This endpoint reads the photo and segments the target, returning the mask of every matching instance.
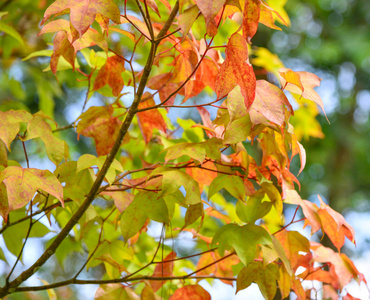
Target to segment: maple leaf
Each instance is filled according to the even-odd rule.
[[[285,24],[283,25],[288,26],[288,24],[286,22],[277,11],[272,8],[261,1],[260,4],[259,9],[260,7],[260,12],[259,23],[261,23],[268,27],[273,29],[280,30],[281,32],[281,28],[275,25],[274,20],[273,13],[278,17],[282,24]]]
[[[114,22],[118,24],[120,23],[120,12],[116,4],[111,0],[57,0],[52,4],[51,4],[45,12],[43,20],[41,22],[42,26],[52,15],[56,15],[69,9],[70,11],[70,20],[72,24],[78,32],[80,37],[87,31],[90,26],[94,21],[96,16],[98,13],[110,19]]]
[[[198,285],[188,285],[183,287],[176,290],[174,294],[170,297],[170,300],[211,300],[211,296],[202,286]]]
[[[353,228],[347,223],[342,215],[335,211],[323,202],[322,198],[318,195],[321,204],[318,212],[324,232],[326,233],[334,245],[338,250],[344,245],[345,237],[355,244],[355,240],[354,236],[355,234]]]
[[[6,220],[10,211],[23,207],[30,201],[31,201],[36,191],[40,189],[53,196],[59,200],[64,207],[63,192],[63,187],[56,177],[49,170],[41,170],[32,168],[24,169],[22,167],[14,166],[9,166],[0,173],[0,215]]]
[[[284,200],[285,203],[293,204],[301,206],[304,215],[307,219],[306,220],[305,226],[310,224],[311,228],[311,235],[316,232],[321,228],[321,222],[320,218],[318,214],[318,209],[317,205],[313,203],[306,200],[302,200],[298,193],[294,190],[290,190],[286,191],[286,197]]]
[[[242,21],[243,34],[244,38],[250,43],[252,38],[255,34],[257,30],[260,16],[260,0],[245,0],[245,4],[243,14],[243,23]]]
[[[331,263],[334,268],[334,271],[338,279],[339,286],[341,290],[345,286],[350,282],[352,278],[362,281],[366,282],[363,275],[356,269],[350,259],[344,254],[336,253],[331,249],[320,244],[315,242],[311,242],[311,249],[313,252],[313,258],[316,262],[323,263],[327,263],[327,262]]]
[[[215,21],[215,17],[219,12],[223,6],[226,1],[227,0],[215,0],[217,1],[209,0],[198,0],[197,5],[202,13],[205,19],[207,31],[207,34],[212,37],[216,35],[217,33],[217,25]]]
[[[166,132],[166,124],[160,112],[156,109],[152,109],[150,110],[137,113],[138,118],[138,122],[145,142],[148,144],[152,137],[154,129],[158,129],[162,131],[162,132]],[[141,109],[154,106],[155,104],[153,97],[146,100],[140,103],[138,109]],[[149,97],[150,93],[146,92],[143,96],[143,98]]]
[[[32,119],[32,115],[26,111],[20,110],[10,110],[6,112],[0,111],[0,118],[3,122],[0,122],[0,138],[4,143],[9,151],[10,153],[11,149],[10,144],[14,139],[19,131],[21,123],[26,122]]]
[[[314,89],[315,87],[320,86],[321,79],[316,75],[312,73],[308,72],[301,71],[295,72],[290,69],[282,68],[279,72],[281,84],[283,88],[295,94],[301,95],[303,98],[311,100],[318,104],[324,113],[327,118],[322,100],[318,93]]]
[[[168,277],[172,276],[174,266],[174,262],[172,261],[176,258],[176,254],[173,250],[163,259],[163,262],[157,263],[153,273],[152,277]],[[153,281],[151,282],[151,286],[154,292],[158,291],[164,284],[167,280],[164,280],[160,281]]]
[[[96,145],[96,151],[99,156],[108,154],[113,146],[121,125],[121,121],[117,118],[112,116],[113,110],[111,106],[107,107],[91,107],[84,113],[79,117],[80,121],[77,126],[77,133],[85,136],[94,138]]]
[[[124,82],[122,78],[121,73],[125,71],[125,67],[124,66],[125,62],[123,58],[119,56],[115,55],[114,56],[108,57],[105,64],[99,71],[94,83],[93,90],[95,91],[103,87],[107,84],[111,87],[113,96],[118,96],[122,90],[124,85]]]
[[[290,110],[293,114],[293,109],[285,95],[278,87],[264,80],[258,80],[256,83],[256,94],[255,99],[250,109],[251,122],[256,124],[263,123],[263,119],[261,119],[260,114],[268,120],[282,126],[285,120],[285,112],[284,105],[286,105]]]
[[[278,277],[278,267],[274,264],[268,264],[265,268],[261,268],[263,263],[259,262],[253,262],[242,269],[239,273],[237,279],[237,288],[236,292],[244,289],[251,285],[253,282],[257,283],[261,292],[265,299],[269,300],[273,299],[276,293],[277,288],[276,284],[276,280]]]
[[[248,59],[248,48],[245,39],[240,34],[236,33],[231,36],[226,48],[226,58],[224,62],[221,66],[220,71],[216,79],[215,90],[218,98],[221,98],[225,96],[237,85],[239,84],[244,100],[245,105],[248,109],[252,104],[255,98],[256,80],[253,68],[247,61]]]
[[[56,35],[53,41],[54,51],[51,57],[50,63],[50,67],[53,73],[56,74],[59,57],[62,56],[66,59],[66,61],[72,65],[72,66],[74,70],[75,58],[75,52],[73,47],[71,43],[69,42],[67,34],[65,31],[59,31]]]

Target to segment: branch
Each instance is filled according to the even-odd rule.
[[[103,284],[118,283],[122,283],[134,281],[141,281],[146,280],[157,281],[180,280],[189,280],[196,279],[194,280],[212,279],[216,279],[228,281],[235,281],[238,279],[231,277],[224,277],[212,275],[194,276],[185,275],[183,276],[177,276],[159,277],[145,276],[137,277],[130,279],[126,279],[122,278],[118,279],[100,280],[84,280],[72,279],[48,285],[40,286],[27,287],[23,287],[15,288],[13,292],[41,291],[44,290],[51,289],[72,284]]]
[[[10,283],[6,283],[4,287],[0,289],[0,298],[1,298],[15,291],[16,288],[34,274],[51,257],[62,242],[84,214],[96,196],[108,170],[120,148],[123,138],[127,133],[132,121],[138,110],[137,109],[140,102],[151,71],[158,45],[157,43],[152,42],[150,51],[136,95],[124,121],[119,131],[117,138],[100,171],[97,176],[95,181],[84,201],[65,226],[56,237],[51,244],[34,264],[22,273]],[[172,23],[179,10],[179,2],[177,1],[167,21],[158,35],[157,39],[165,35],[165,34]]]

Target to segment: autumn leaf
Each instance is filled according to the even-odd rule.
[[[125,71],[125,67],[124,66],[125,62],[123,58],[119,56],[115,55],[114,56],[108,57],[105,64],[99,71],[94,83],[93,90],[95,91],[103,87],[107,84],[111,87],[113,96],[118,96],[122,90],[124,85],[124,82],[122,78],[121,73]]]
[[[198,285],[188,285],[183,287],[176,290],[174,294],[170,297],[170,300],[211,300],[211,296],[202,286]]]
[[[163,259],[163,262],[157,263],[153,273],[152,277],[171,277],[172,275],[173,270],[174,266],[174,262],[172,260],[176,258],[176,253],[172,251]],[[158,281],[160,280],[156,281],[151,281],[151,286],[154,292],[158,291],[165,283],[167,281],[165,280]]]
[[[273,14],[277,17],[280,22],[286,26],[288,26],[286,22],[280,15],[277,11],[272,8],[261,1],[259,6],[260,10],[260,14],[259,23],[261,23],[268,27],[273,29],[280,30],[281,32],[281,28],[276,25],[275,26]]]
[[[243,23],[242,21],[243,34],[244,38],[249,42],[247,43],[251,43],[251,40],[257,31],[259,19],[260,17],[260,0],[245,0],[245,4],[243,14]]]
[[[286,191],[286,197],[284,200],[285,203],[293,204],[301,206],[304,215],[307,219],[305,225],[310,225],[311,227],[311,235],[321,229],[321,222],[320,218],[318,214],[318,209],[317,205],[313,203],[306,200],[302,200],[298,193],[294,190],[290,190]]]
[[[113,112],[112,107],[90,107],[85,113],[81,114],[79,122],[77,126],[77,133],[89,137],[94,138],[96,146],[96,151],[99,156],[108,154],[113,146],[121,125],[121,121],[117,118],[112,116]]]
[[[308,239],[296,231],[291,231],[283,230],[275,234],[275,236],[279,241],[283,247],[293,269],[296,269],[297,267],[298,258],[301,251],[306,253],[310,251],[310,245]]]
[[[253,262],[242,269],[239,273],[237,279],[237,292],[246,288],[253,282],[257,283],[260,290],[265,299],[269,300],[273,299],[276,293],[277,288],[276,281],[278,277],[278,268],[276,264],[269,264],[266,268],[262,268],[262,263],[258,262]]]
[[[160,112],[156,109],[152,109],[150,110],[137,113],[138,118],[138,122],[145,142],[148,143],[151,139],[153,134],[153,130],[156,129],[160,130],[165,133],[167,127],[163,117]],[[138,109],[142,109],[155,106],[154,100],[149,93],[145,93],[142,98],[150,98],[140,103]]]
[[[291,69],[283,68],[279,70],[281,83],[282,87],[287,90],[295,94],[297,94],[306,99],[313,101],[318,105],[319,105],[326,117],[327,118],[322,100],[318,93],[313,88],[320,86],[321,80],[318,76],[312,73],[303,71],[293,72]],[[297,75],[299,76],[299,81],[297,76]]]
[[[248,59],[248,48],[245,39],[240,34],[236,33],[231,36],[226,48],[226,58],[224,62],[221,66],[220,71],[216,79],[215,90],[218,98],[225,97],[236,85],[240,86],[246,108],[249,108],[252,104],[255,98],[256,80],[253,68],[247,61]]]
[[[45,146],[47,155],[52,162],[57,166],[60,164],[63,159],[67,160],[68,156],[68,146],[65,141],[63,141],[58,138],[53,134],[49,124],[45,121],[46,117],[40,113],[36,113],[33,117],[28,123],[27,128],[27,134],[25,138],[22,138],[24,141],[36,138],[40,138],[43,142]]]
[[[164,223],[168,224],[169,220],[168,209],[166,204],[162,197],[158,196],[156,193],[145,191],[135,194],[135,198],[130,204],[124,211],[121,217],[121,229],[122,235],[125,241],[134,236],[144,225],[147,219],[149,218],[155,221]]]
[[[284,104],[288,107],[291,113],[293,113],[293,109],[285,95],[278,87],[264,80],[258,80],[256,83],[256,94],[255,99],[250,109],[251,119],[252,123],[258,124],[261,123],[259,115],[263,115],[266,119],[279,125],[282,126],[285,121],[285,113]]]
[[[64,205],[63,194],[63,187],[56,177],[49,170],[41,170],[32,168],[24,169],[21,167],[13,166],[9,166],[0,173],[0,213],[3,218],[6,219],[10,211],[23,207],[31,200],[38,189],[40,189],[56,198]]]
[[[345,238],[346,237],[355,244],[354,229],[347,223],[342,215],[335,211],[323,202],[322,198],[318,195],[321,204],[319,209],[318,214],[320,218],[322,226],[322,230],[326,233],[334,245],[340,252],[340,250],[344,244]]]
[[[0,111],[0,117],[2,121],[0,124],[0,138],[6,146],[9,152],[11,151],[10,145],[16,136],[19,131],[21,123],[26,123],[32,119],[32,115],[26,111],[20,110],[10,110],[6,112]]]
[[[207,34],[212,37],[216,35],[217,33],[217,25],[215,21],[215,17],[221,9],[223,6],[226,0],[218,0],[214,1],[210,0],[197,0],[197,4],[205,19],[207,31]]]
[[[111,0],[81,0],[77,1],[73,0],[58,0],[51,4],[45,12],[43,20],[41,22],[41,26],[53,15],[57,15],[69,9],[70,11],[70,20],[72,24],[77,30],[79,33],[80,37],[87,31],[90,26],[94,21],[98,13],[110,19],[114,22],[118,24],[120,23],[120,12],[118,8],[115,3]]]
[[[319,244],[320,243],[311,242],[311,248],[313,252],[313,258],[316,262],[323,263],[330,263],[334,267],[334,271],[338,279],[339,286],[340,284],[340,290],[350,282],[352,278],[359,280],[364,280],[364,276],[355,268],[352,262],[348,258],[345,254],[336,253],[331,249]]]

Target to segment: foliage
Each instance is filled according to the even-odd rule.
[[[37,70],[31,77],[36,84],[40,111],[21,103],[14,111],[11,99],[2,105],[0,132],[0,212],[2,218],[1,233],[4,241],[0,253],[0,259],[7,263],[0,298],[19,292],[48,290],[49,297],[54,297],[54,289],[70,285],[101,284],[95,293],[97,299],[153,299],[170,296],[174,299],[210,299],[210,294],[197,282],[219,279],[226,284],[235,284],[238,292],[257,282],[264,299],[273,299],[278,291],[283,299],[293,292],[301,300],[318,291],[301,286],[305,280],[321,281],[324,298],[337,297],[351,280],[366,281],[349,258],[340,252],[346,237],[355,244],[354,231],[341,215],[320,200],[320,206],[301,198],[296,190],[301,187],[297,176],[305,167],[306,153],[300,142],[304,136],[322,137],[321,129],[315,118],[323,104],[314,88],[320,85],[320,78],[312,73],[285,68],[277,56],[253,43],[260,23],[275,30],[290,23],[282,2],[253,0],[187,1],[148,0],[117,2],[110,0],[73,1],[57,0],[46,7],[42,0],[36,15],[43,26],[39,34],[41,38],[52,42],[52,50],[45,45],[33,47],[15,28],[17,16],[1,13],[0,29],[3,33],[3,62],[4,66],[21,65],[25,73]],[[86,95],[78,99],[83,110],[72,123],[60,127],[54,120],[69,118],[54,109],[54,98],[63,96],[63,85],[72,86],[76,95],[82,87]],[[72,268],[73,275],[66,271],[62,279],[44,278],[40,287],[25,282],[32,276],[41,277],[46,263],[53,255],[62,269]],[[27,244],[32,237],[43,237],[45,247],[39,258],[17,274],[19,264],[27,254]],[[338,252],[309,239],[289,226],[299,222],[303,227],[310,226],[312,235],[320,230],[329,237]],[[44,152],[55,167],[47,171],[29,166],[37,164],[30,152]],[[7,75],[9,98],[28,98],[19,82]],[[32,49],[22,63],[11,61],[26,43]],[[182,110],[198,116],[202,123],[179,117]],[[189,233],[196,245],[190,249],[180,244]],[[39,72],[44,56],[51,58],[45,74]],[[285,224],[285,210],[295,208],[293,218]],[[86,107],[95,98],[103,99],[104,105]],[[297,159],[301,169],[295,174],[290,170]],[[81,256],[75,266],[71,263],[76,252]],[[289,92],[295,102],[295,111],[287,97]],[[94,139],[95,151],[85,149],[91,143]],[[264,72],[271,73],[274,79],[267,81]],[[57,85],[50,72],[54,74],[62,85]],[[86,143],[78,149],[76,139]],[[299,208],[305,217],[296,218]],[[26,160],[19,157],[20,148]],[[178,114],[176,122],[170,116]],[[79,135],[67,135],[72,130]],[[83,273],[90,279],[81,279]]]

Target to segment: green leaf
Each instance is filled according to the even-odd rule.
[[[260,190],[248,198],[247,202],[238,201],[236,205],[236,212],[241,221],[248,223],[255,223],[259,219],[263,217],[270,211],[272,206],[272,202],[266,202],[268,201],[263,202],[264,194],[263,190]]]
[[[101,169],[106,159],[106,156],[102,156],[96,157],[94,155],[88,154],[84,154],[78,159],[76,173],[80,172],[82,170],[89,168],[93,166],[97,166],[100,170]],[[105,178],[109,184],[112,184],[116,177],[116,170],[120,171],[118,172],[123,172],[123,169],[121,164],[115,159],[114,159],[112,163],[105,176]]]
[[[242,201],[244,201],[245,197],[245,190],[244,186],[243,181],[239,176],[229,175],[220,175],[214,179],[211,184],[209,188],[209,193],[208,198],[211,199],[213,195],[220,191],[223,187],[224,188],[233,196],[238,199]]]
[[[24,46],[24,42],[22,36],[13,28],[7,24],[1,21],[0,22],[0,31],[1,31],[7,34],[16,40],[23,46]]]
[[[198,218],[203,216],[204,212],[203,207],[203,203],[201,202],[194,205],[190,205],[186,212],[185,217],[185,223],[182,229],[194,223]]]
[[[145,223],[146,219],[149,218],[155,221],[163,223],[168,224],[169,220],[168,211],[165,201],[154,192],[148,192],[144,191],[146,192],[141,192],[136,195],[134,200],[127,208],[123,213],[121,219],[121,231],[125,241],[135,235],[142,228]]]
[[[8,266],[9,264],[6,258],[2,249],[1,247],[0,250],[0,260],[4,261]]]
[[[41,51],[37,51],[33,52],[26,57],[21,60],[24,61],[25,61],[35,57],[44,56],[50,57],[53,53],[55,51],[51,50],[39,50]]]
[[[241,227],[234,224],[227,224],[219,229],[216,233],[212,241],[212,247],[218,246],[218,250],[221,256],[225,256],[224,255],[225,250],[229,250],[234,249],[236,253],[245,266],[253,261],[257,253],[257,245],[263,245],[273,247],[271,237],[267,231],[263,227],[252,224],[249,224]]]
[[[269,300],[273,299],[276,294],[277,288],[276,281],[278,277],[278,266],[275,264],[270,264],[264,269],[262,262],[254,262],[249,265],[243,268],[238,275],[237,280],[237,292],[246,288],[253,282],[257,283],[262,294],[265,299]]]
[[[223,144],[222,140],[215,137],[213,137],[207,140],[202,143],[206,151],[206,156],[217,161],[221,160],[221,155],[220,148],[224,147],[223,146]]]
[[[201,163],[204,161],[206,155],[206,151],[204,146],[202,145],[204,144],[194,143],[180,143],[166,149],[163,150],[167,152],[165,157],[166,162],[180,157],[184,155],[186,155]]]
[[[249,115],[247,115],[243,117],[233,121],[234,122],[229,123],[226,129],[224,137],[224,144],[236,144],[236,143],[245,141],[249,135],[251,131],[251,128],[252,124]]]
[[[28,122],[27,131],[27,137],[23,140],[28,140],[36,138],[40,138],[43,142],[45,146],[47,154],[50,160],[57,166],[60,164],[63,159],[67,160],[68,156],[68,146],[65,141],[61,140],[54,135],[49,125],[44,119],[48,117],[42,114],[38,115],[34,115],[32,119]]]
[[[185,201],[184,205],[193,205],[201,202],[199,186],[197,182],[190,176],[184,172],[174,169],[173,171],[172,169],[158,168],[151,175],[163,174],[162,185],[162,191],[161,196],[169,195],[175,193],[183,186],[186,192]]]

